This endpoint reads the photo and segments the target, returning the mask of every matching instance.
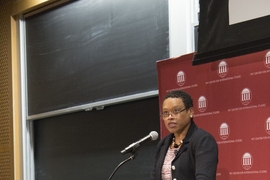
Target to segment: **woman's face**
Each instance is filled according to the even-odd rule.
[[[167,117],[162,116],[166,127],[170,133],[178,133],[176,134],[186,133],[190,125],[191,120],[191,116],[193,116],[193,108],[185,109],[186,108],[181,98],[168,98],[164,100],[163,105],[163,114],[167,114],[169,116]]]

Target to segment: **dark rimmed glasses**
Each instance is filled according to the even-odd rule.
[[[186,110],[187,109],[189,108],[185,108],[181,110],[179,109],[175,109],[172,111],[171,112],[165,111],[160,114],[160,116],[164,118],[164,119],[169,117],[170,115],[174,116],[172,115],[177,115]]]

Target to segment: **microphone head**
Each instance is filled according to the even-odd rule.
[[[150,134],[149,134],[152,140],[156,140],[158,137],[159,136],[157,132],[155,131],[151,131]]]

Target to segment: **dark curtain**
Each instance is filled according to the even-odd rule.
[[[228,8],[229,0],[218,1],[212,0],[204,0],[200,2],[200,12],[198,34],[198,44],[197,51],[195,55],[192,64],[196,65],[214,61],[222,59],[250,53],[267,49],[270,47],[270,16],[267,16],[231,25],[229,25],[229,10]],[[244,4],[243,6],[239,8],[245,8]]]

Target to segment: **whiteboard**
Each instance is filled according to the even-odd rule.
[[[229,3],[229,21],[230,25],[246,21],[262,17],[269,15],[270,13],[269,6],[270,8],[270,1],[268,0],[259,0],[253,1],[255,0],[230,0]]]

